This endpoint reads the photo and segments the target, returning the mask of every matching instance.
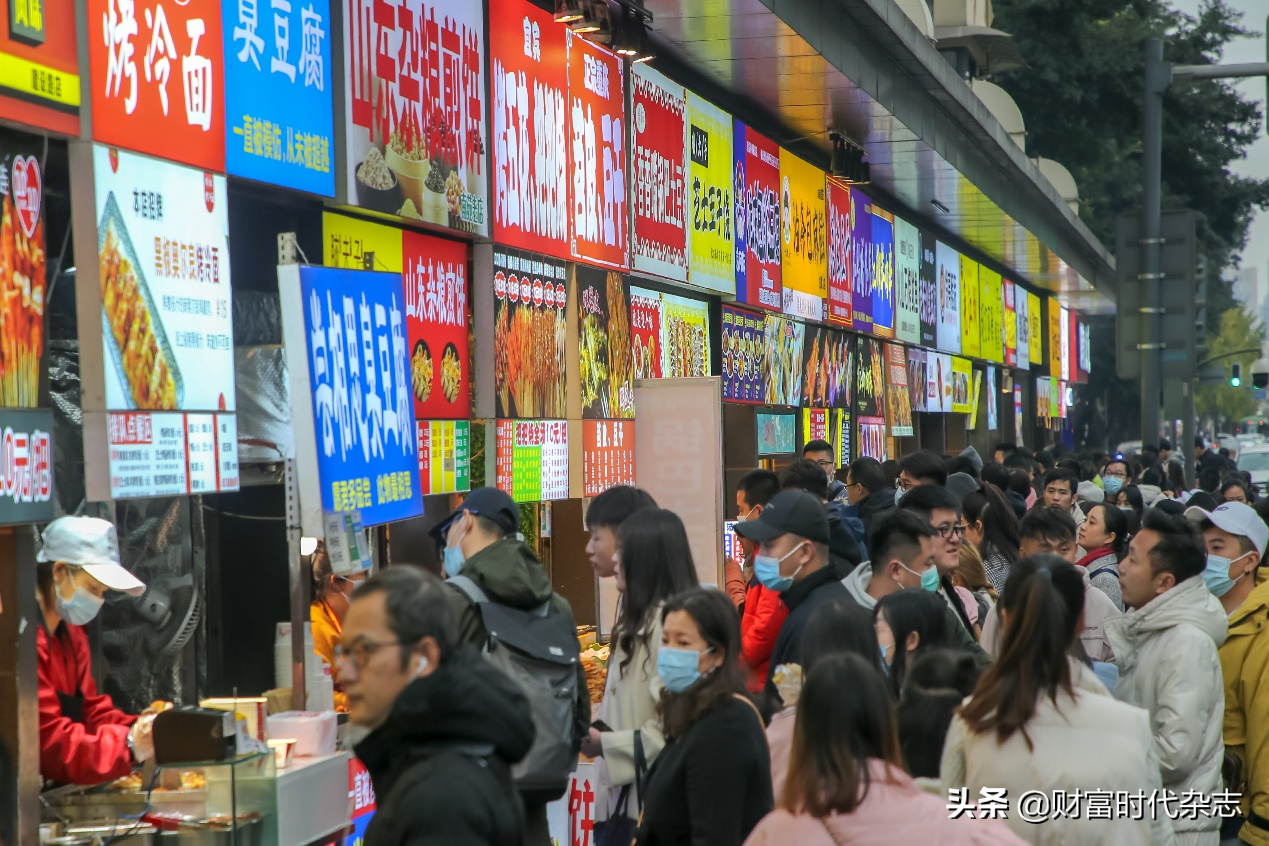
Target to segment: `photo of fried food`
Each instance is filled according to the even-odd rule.
[[[110,219],[99,255],[103,310],[122,358],[122,372],[136,407],[142,409],[177,409],[177,390],[172,363],[159,339],[160,325],[157,330],[137,268],[125,253],[115,221]]]
[[[441,380],[442,394],[448,402],[455,402],[458,396],[461,383],[461,367],[456,347],[452,342],[447,344],[443,352],[441,364]]]
[[[608,272],[606,281],[608,310],[608,374],[609,412],[616,417],[629,417],[634,415],[632,346],[630,328],[629,307],[622,275],[615,272]]]
[[[43,317],[46,276],[46,260],[43,219],[38,221],[29,238],[17,217],[11,195],[6,194],[0,207],[0,407],[35,407],[38,403],[39,364],[43,348]]]
[[[434,375],[434,365],[430,350],[425,342],[421,340],[416,343],[413,351],[411,361],[411,377],[415,396],[418,401],[425,402],[430,396],[432,391]]]

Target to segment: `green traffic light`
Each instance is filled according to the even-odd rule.
[[[1241,386],[1241,377],[1235,376],[1230,378],[1230,382],[1231,386],[1236,388]]]

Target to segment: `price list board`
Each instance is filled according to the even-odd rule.
[[[635,485],[635,424],[633,420],[583,420],[583,496],[588,497],[596,496],[612,486],[625,484]]]
[[[497,486],[518,502],[531,502],[564,499],[568,497],[568,425],[567,421],[498,420],[496,426],[496,450],[495,457]]]
[[[115,498],[185,495],[237,490],[239,486],[237,458],[236,418],[233,414],[157,413],[126,412],[107,414],[108,451],[111,496]]]
[[[470,487],[470,421],[419,421],[417,425],[421,484],[421,495],[442,494],[468,491]]]

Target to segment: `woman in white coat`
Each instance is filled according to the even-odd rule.
[[[1162,786],[1146,711],[1115,700],[1086,664],[1069,656],[1082,627],[1085,591],[1082,575],[1074,566],[1052,554],[1042,554],[1023,559],[1014,568],[998,603],[1003,631],[1000,655],[951,723],[940,772],[945,790],[963,789],[965,803],[977,803],[982,815],[984,788],[1005,789],[1007,825],[1023,839],[1038,846],[1150,846],[1170,846],[1175,840],[1164,808],[1142,802],[1142,813],[1126,814],[1115,811],[1116,790],[1149,797]],[[1105,819],[1089,809],[1095,801],[1106,807]],[[1079,789],[1079,813],[1066,807]]]
[[[616,586],[622,595],[612,636],[606,684],[596,723],[583,744],[582,752],[599,760],[598,820],[606,820],[617,814],[624,793],[624,814],[634,821],[639,818],[640,800],[635,786],[637,748],[649,769],[665,744],[656,711],[663,684],[656,671],[661,634],[662,607],[668,598],[699,584],[684,526],[677,514],[663,509],[646,509],[629,516],[619,527],[616,548]]]

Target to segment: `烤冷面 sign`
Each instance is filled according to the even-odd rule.
[[[631,171],[633,202],[632,256],[634,269],[681,281],[687,280],[686,184],[685,179],[686,93],[684,88],[642,62],[632,65]]]
[[[732,153],[733,119],[720,108],[689,91],[687,95],[688,136],[687,134],[689,221],[688,230],[689,284],[730,296],[735,290],[732,217]]]
[[[333,113],[332,108],[333,83],[330,38],[338,32],[331,27],[330,0],[272,0],[270,6],[256,0],[240,2],[221,0],[222,28],[225,35],[224,75],[225,87],[225,166],[229,174],[328,196],[335,194]]]
[[[781,243],[782,237],[780,201],[780,163],[781,151],[779,146],[736,119],[734,123],[733,155],[735,162],[735,219],[734,224],[736,293],[738,301],[776,311],[783,309]]]
[[[628,189],[626,176],[625,99],[622,61],[613,54],[566,30],[568,36],[569,170],[572,187],[570,193],[570,249],[573,258],[610,267],[625,268],[629,266]]]
[[[8,525],[49,521],[55,516],[52,499],[53,479],[52,412],[47,410],[20,410],[0,408],[0,525]]]

